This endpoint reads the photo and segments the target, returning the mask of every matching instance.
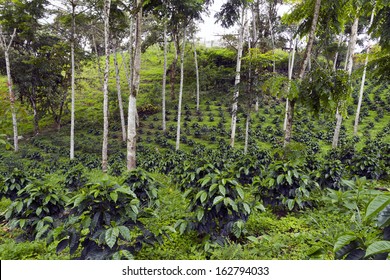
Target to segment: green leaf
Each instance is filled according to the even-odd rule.
[[[386,253],[390,253],[390,241],[378,241],[373,243],[367,248],[365,258],[376,254]]]
[[[197,220],[200,222],[204,216],[204,209],[200,208],[197,210]]]
[[[293,210],[295,204],[295,200],[293,199],[289,199],[288,198],[287,203],[288,208],[290,211]]]
[[[79,194],[81,195],[78,195],[75,197],[74,204],[73,206],[76,207],[85,199],[85,195],[83,194]]]
[[[138,215],[139,211],[138,207],[135,205],[130,205],[133,212],[137,215]]]
[[[390,225],[390,205],[387,205],[386,208],[381,211],[378,216],[378,226],[381,227],[385,227]]]
[[[288,175],[287,174],[286,179],[290,186],[291,185],[292,185],[293,182],[291,177],[292,176]]]
[[[224,197],[222,196],[218,196],[214,198],[213,202],[213,206],[218,204],[224,200]]]
[[[390,197],[387,195],[380,195],[376,197],[369,203],[366,210],[366,214],[364,218],[366,221],[374,216],[375,216],[387,206],[390,202]]]
[[[247,239],[256,244],[260,242],[259,241],[255,236],[248,236]]]
[[[111,192],[110,195],[111,199],[116,203],[118,198],[118,193],[116,192]]]
[[[207,197],[207,193],[205,192],[203,192],[200,197],[200,200],[202,204],[206,201]]]
[[[339,251],[339,250],[353,241],[357,239],[357,237],[356,236],[347,234],[347,235],[340,236],[337,240],[334,246],[334,247],[333,251],[335,252]]]
[[[202,187],[206,185],[211,179],[211,178],[212,177],[208,176],[204,178],[201,184]]]
[[[35,240],[39,240],[42,236],[44,234],[45,234],[49,227],[50,226],[46,224],[46,225],[41,228],[38,232],[35,238]]]
[[[179,230],[180,234],[184,234],[185,231],[187,227],[187,223],[188,222],[184,221],[180,224],[180,226]]]
[[[281,174],[277,177],[277,181],[276,179],[278,185],[280,185],[284,178],[284,176],[285,175]]]
[[[23,228],[26,223],[26,219],[20,219],[19,221],[19,225],[22,230]]]
[[[240,187],[236,187],[237,192],[242,200],[243,198],[244,200],[244,192],[242,188]]]
[[[119,234],[119,230],[116,226],[115,228],[110,228],[106,231],[105,236],[105,241],[107,245],[111,248],[115,245],[117,238]]]
[[[119,226],[118,228],[121,235],[126,241],[130,241],[131,240],[131,236],[130,231],[126,226]]]
[[[251,212],[249,205],[247,203],[243,203],[244,208],[247,214],[250,214]]]
[[[219,191],[224,197],[226,194],[226,189],[223,185],[219,185]]]
[[[16,203],[16,207],[17,213],[20,213],[23,207],[23,203],[24,202],[20,201]],[[38,213],[37,215],[39,215]]]
[[[378,196],[376,196],[369,204],[367,207],[365,217],[364,219],[366,220],[370,219],[375,216],[381,211],[388,205],[390,204],[390,196],[382,195]]]

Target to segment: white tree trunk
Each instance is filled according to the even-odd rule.
[[[364,87],[367,67],[369,54],[370,50],[369,45],[370,38],[367,33],[367,38],[366,42],[367,48],[365,61],[364,68],[362,76],[361,85],[359,94],[359,98],[355,117],[354,128],[354,136],[357,136],[358,130],[359,121],[360,113],[362,102],[364,91]],[[368,31],[371,27],[374,19],[375,5],[374,7],[371,16],[369,25],[368,27]]]
[[[166,130],[166,82],[167,74],[166,76],[167,70],[167,48],[168,44],[167,39],[167,24],[168,23],[164,22],[164,35],[163,33],[164,39],[164,64],[162,86],[162,129],[164,133]]]
[[[11,70],[9,58],[9,51],[14,38],[16,34],[16,29],[14,29],[13,33],[11,36],[10,40],[7,45],[5,36],[2,33],[2,29],[0,25],[0,45],[3,49],[4,51],[6,67],[7,79],[7,84],[9,93],[11,110],[13,127],[14,150],[17,153],[19,149],[18,140],[18,129],[16,113],[15,106],[15,96],[13,90],[13,84],[11,74]]]
[[[139,89],[140,80],[141,58],[141,45],[142,41],[141,36],[142,12],[141,0],[137,0],[137,4],[138,12],[136,16],[135,37],[135,50],[133,64],[132,91],[129,97],[128,115],[127,152],[127,169],[132,170],[136,168],[136,134],[137,116],[136,99]]]
[[[195,33],[194,36],[193,40],[194,56],[195,65],[196,77],[196,110],[199,111],[200,101],[200,88],[199,75],[199,71],[197,55],[196,45],[195,38]]]
[[[276,64],[274,54],[275,56],[275,48],[274,37],[273,28],[271,20],[271,9],[269,9],[268,18],[269,28],[271,36],[272,49],[273,59],[273,73],[277,72],[276,71]]]
[[[180,78],[180,82],[178,110],[177,125],[176,145],[176,151],[179,150],[180,146],[180,135],[181,117],[182,97],[183,93],[184,75],[184,55],[185,51],[186,33],[186,29],[184,29],[183,40],[181,54],[181,60],[180,71],[181,69]]]
[[[126,142],[127,137],[126,132],[126,127],[124,114],[122,98],[121,90],[120,77],[119,67],[117,59],[117,52],[115,44],[114,45],[114,63],[115,67],[116,83],[117,93],[118,99],[118,103],[120,114],[121,125],[122,131],[122,138],[123,142]]]
[[[108,117],[108,102],[109,104],[108,95],[108,91],[109,69],[109,58],[110,54],[109,47],[109,20],[111,0],[106,0],[104,4],[104,32],[105,54],[105,67],[104,71],[103,92],[104,97],[103,106],[103,134],[102,157],[102,171],[107,173],[108,169],[108,128],[109,124]]]
[[[348,54],[346,63],[345,68],[349,75],[350,77],[352,73],[353,61],[353,56],[356,44],[357,38],[358,24],[359,18],[355,17],[353,24],[351,28],[351,37],[349,43],[348,50]],[[334,132],[334,134],[332,142],[332,148],[334,149],[338,147],[339,138],[342,122],[342,116],[340,112],[340,108],[343,104],[339,104],[336,113],[336,124]]]
[[[237,61],[236,65],[235,84],[235,90],[233,98],[232,110],[231,131],[230,146],[234,148],[235,140],[236,126],[237,118],[238,100],[239,94],[239,90],[241,74],[241,66],[243,47],[244,36],[245,24],[245,16],[246,10],[244,6],[242,9],[241,18],[241,22],[239,32],[239,37],[237,51]]]
[[[248,148],[249,137],[249,133],[250,117],[250,113],[247,114],[246,122],[245,137],[244,154],[247,154]]]
[[[74,160],[74,137],[75,137],[74,133],[75,127],[75,60],[74,55],[75,27],[75,6],[74,2],[71,2],[72,6],[72,15],[71,46],[71,115],[70,148],[70,160]]]
[[[342,37],[343,37],[341,33],[339,36],[338,43],[337,52],[336,50],[335,57],[333,63],[333,71],[336,71],[337,67],[337,63],[339,52],[340,51],[338,51],[341,45],[342,41]]]
[[[257,25],[258,11],[258,2],[256,1],[255,0],[252,4],[251,8],[252,18],[252,32],[253,40],[255,44],[254,45],[255,48],[258,48],[258,29]],[[255,109],[254,107],[255,112],[258,112],[259,108],[259,98],[260,97],[256,96],[255,101]],[[256,81],[258,80],[258,76],[259,70],[256,66],[255,73],[255,77]],[[254,84],[257,84],[255,81]],[[255,6],[256,4],[256,8]]]
[[[295,51],[298,39],[293,39],[291,55],[289,58],[288,71],[288,78],[289,82],[287,91],[289,92],[290,91],[292,76],[294,66],[295,56]],[[288,114],[287,114],[289,107],[289,100],[287,97],[286,101],[285,116],[283,127],[284,132],[286,130]]]

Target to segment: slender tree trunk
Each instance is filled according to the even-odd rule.
[[[171,100],[174,100],[175,98],[175,91],[176,73],[177,63],[180,51],[178,39],[178,35],[177,34],[172,36],[173,38],[174,45],[175,49],[175,56],[173,61],[171,65],[170,74],[171,93]]]
[[[370,49],[368,45],[369,45],[369,37],[367,33],[367,38],[366,43],[367,47],[366,56],[365,60],[363,73],[362,77],[358,103],[355,117],[354,128],[354,135],[357,136],[358,130],[359,121],[360,113],[362,102],[364,92],[364,88],[366,73],[369,55]],[[371,27],[374,19],[375,5],[374,7],[371,15],[368,31]]]
[[[315,35],[316,27],[318,20],[320,9],[321,4],[321,0],[317,0],[315,5],[313,18],[309,35],[308,41],[305,52],[303,57],[303,61],[301,67],[298,77],[301,81],[303,79],[305,74],[306,68],[309,62],[311,54],[311,50],[313,45]],[[285,133],[284,146],[290,143],[291,139],[293,122],[294,109],[295,105],[295,100],[289,100],[289,104],[286,127]]]
[[[195,33],[194,36],[193,40],[194,58],[195,63],[196,79],[196,110],[199,111],[200,101],[200,86],[199,75],[199,71],[198,62],[196,45],[195,38]]]
[[[2,29],[0,25],[0,45],[4,50],[5,59],[7,76],[7,84],[9,93],[11,110],[13,127],[14,150],[17,153],[19,149],[18,140],[18,129],[16,113],[15,104],[15,96],[13,90],[13,84],[11,74],[11,70],[9,58],[9,51],[14,38],[16,34],[16,29],[14,29],[13,33],[11,36],[10,40],[7,45],[7,43],[5,37],[2,33]]]
[[[103,89],[104,79],[102,73],[102,72],[99,54],[97,48],[95,37],[92,33],[92,39],[96,56],[96,61],[98,72],[99,79],[102,87]]]
[[[237,118],[238,100],[239,94],[239,90],[241,75],[241,66],[243,47],[244,36],[245,24],[245,7],[243,7],[242,10],[241,19],[241,23],[239,33],[239,38],[237,52],[236,74],[235,75],[235,90],[233,98],[232,110],[231,131],[230,146],[234,148],[235,140],[236,126]]]
[[[289,82],[287,91],[289,92],[290,91],[292,76],[294,67],[295,55],[295,51],[298,39],[293,40],[292,47],[291,56],[289,59],[288,72],[288,76]],[[286,101],[285,117],[284,122],[283,128],[284,132],[286,130],[288,114],[287,114],[289,106],[289,98],[287,98]]]
[[[74,2],[71,2],[72,6],[72,15],[71,46],[71,115],[70,148],[70,160],[74,160],[74,143],[75,117],[75,62],[74,51],[75,45],[74,47],[75,41],[75,6],[76,6]]]
[[[141,37],[142,11],[141,0],[136,1],[138,12],[136,15],[135,36],[135,46],[133,74],[132,87],[132,91],[129,98],[128,115],[128,126],[127,153],[127,169],[132,170],[136,168],[136,134],[137,116],[136,99],[139,89],[140,80],[141,58],[141,45],[142,41]]]
[[[347,61],[345,68],[349,75],[350,77],[352,73],[353,61],[353,56],[356,44],[357,38],[358,24],[359,18],[356,16],[354,20],[353,24],[351,28],[351,37],[349,42],[348,51]],[[338,104],[338,107],[336,111],[336,125],[335,127],[334,134],[332,142],[332,148],[334,149],[338,147],[339,138],[342,122],[342,115],[340,112],[340,108],[343,104]]]
[[[250,113],[247,114],[246,122],[245,137],[244,154],[247,154],[248,148],[249,137],[249,133],[250,117]]]
[[[103,109],[103,135],[102,158],[102,171],[107,173],[108,169],[108,130],[109,126],[108,113],[108,102],[109,104],[108,95],[108,91],[109,69],[109,58],[110,54],[109,47],[109,20],[111,0],[106,0],[104,4],[104,31],[105,53],[105,66],[104,75],[103,92],[104,96]]]
[[[336,71],[337,67],[337,63],[338,59],[339,51],[338,51],[341,45],[342,41],[342,34],[339,35],[338,44],[337,51],[336,51],[334,60],[333,65],[333,71]]]
[[[126,142],[127,137],[126,132],[126,128],[124,112],[123,107],[122,96],[121,91],[120,76],[118,63],[117,58],[117,52],[116,47],[114,42],[114,50],[113,48],[114,54],[114,63],[115,67],[116,83],[117,93],[118,99],[118,103],[120,115],[121,124],[122,134],[122,138],[123,142]]]
[[[182,98],[183,93],[184,75],[184,55],[185,51],[186,35],[186,29],[184,28],[183,40],[181,54],[181,60],[180,71],[181,69],[180,80],[179,98],[178,109],[177,127],[176,144],[176,151],[179,150],[180,146],[180,135],[181,123],[180,125],[181,120],[181,116]]]
[[[37,108],[35,98],[35,88],[36,87],[32,86],[32,96],[30,97],[30,101],[33,109],[33,113],[34,131],[34,135],[38,135],[39,133],[39,120]]]
[[[259,10],[258,4],[259,5],[258,1],[254,1],[252,4],[251,8],[252,16],[252,33],[254,45],[255,48],[258,48],[258,29],[257,22]],[[255,67],[253,81],[254,85],[257,85],[259,73],[259,71],[258,67]],[[259,108],[259,98],[257,94],[256,93],[255,104],[255,112],[258,112]]]
[[[168,44],[167,39],[167,24],[168,23],[164,22],[164,68],[163,72],[162,91],[162,126],[163,132],[166,132],[166,80],[167,74],[166,76],[167,68],[167,48]]]
[[[275,48],[274,37],[273,28],[271,20],[271,6],[269,9],[268,18],[269,28],[271,36],[272,49],[273,59],[273,73],[277,72],[276,71],[276,64],[274,54],[275,56]]]

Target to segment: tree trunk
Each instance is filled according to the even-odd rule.
[[[122,134],[122,138],[123,142],[126,142],[127,137],[126,132],[126,128],[125,119],[124,115],[122,98],[121,89],[120,78],[119,73],[120,75],[119,68],[117,58],[117,52],[116,47],[114,42],[114,50],[113,48],[114,54],[114,63],[115,67],[116,83],[117,93],[118,99],[118,103],[120,115],[121,124]]]
[[[71,116],[70,147],[70,160],[74,160],[74,141],[75,119],[75,63],[74,52],[75,30],[75,5],[73,1],[72,3],[72,24],[71,29],[72,27],[71,34]]]
[[[250,117],[250,113],[247,114],[246,122],[245,137],[244,154],[247,154],[248,149],[249,131]]]
[[[186,33],[186,29],[184,28],[183,40],[181,54],[181,60],[180,71],[181,69],[180,80],[179,98],[178,109],[177,126],[176,145],[176,151],[178,151],[180,147],[180,127],[181,117],[182,97],[183,93],[184,75],[184,55],[185,51]]]
[[[194,35],[193,41],[194,55],[195,66],[196,76],[196,110],[199,111],[200,101],[200,90],[199,73],[198,61],[197,54],[195,38],[195,33]]]
[[[353,61],[353,56],[356,44],[357,38],[358,24],[359,18],[356,16],[354,20],[353,24],[351,28],[351,37],[349,43],[348,50],[348,54],[346,63],[345,68],[349,75],[350,77],[352,73]],[[338,104],[338,107],[336,113],[336,125],[335,127],[334,134],[332,142],[332,148],[334,149],[338,147],[339,138],[342,122],[342,116],[340,112],[340,108],[343,104]]]
[[[168,23],[164,22],[164,67],[163,72],[162,91],[162,128],[163,132],[166,132],[166,83],[167,61],[167,45],[168,47],[167,38],[167,24]]]
[[[103,108],[103,135],[102,158],[102,171],[107,173],[108,169],[108,128],[109,124],[108,117],[108,102],[109,104],[108,95],[108,91],[109,69],[109,58],[110,54],[109,49],[109,20],[111,0],[106,0],[104,4],[104,31],[105,53],[105,67],[104,74],[103,93],[104,97]]]
[[[230,146],[234,148],[235,140],[236,126],[237,118],[238,100],[239,94],[239,90],[241,75],[241,66],[243,47],[245,24],[245,7],[243,7],[242,10],[241,19],[241,23],[239,33],[239,37],[237,51],[237,61],[236,65],[235,84],[235,90],[233,98],[232,110],[231,131]]]
[[[275,54],[275,48],[274,37],[273,28],[271,20],[271,7],[269,7],[268,20],[270,33],[271,35],[272,50],[273,58],[273,73],[276,73],[276,69]]]
[[[251,8],[252,18],[252,33],[254,45],[255,48],[258,48],[258,31],[257,20],[259,15],[259,9],[258,5],[259,5],[258,1],[254,1],[252,4]],[[254,85],[257,85],[258,83],[259,70],[258,67],[255,67],[253,81]],[[255,112],[257,113],[259,109],[259,99],[258,95],[256,95],[255,102]]]
[[[340,34],[339,37],[338,44],[338,48],[335,54],[335,57],[333,63],[333,71],[336,71],[337,67],[337,62],[339,53],[338,49],[340,48],[342,41],[342,34]]]
[[[289,59],[288,72],[288,76],[289,82],[287,91],[289,92],[290,90],[292,77],[294,65],[295,57],[295,51],[298,39],[294,40],[293,39],[292,47],[291,56]],[[287,115],[289,104],[289,100],[287,97],[286,102],[285,116],[283,128],[284,132],[286,130],[287,120]]]
[[[321,0],[317,0],[315,5],[313,18],[309,35],[308,41],[303,58],[303,60],[300,71],[298,77],[301,81],[304,77],[306,68],[309,62],[311,54],[311,50],[313,45],[315,35],[316,27],[318,20],[320,9],[321,4]],[[284,145],[285,146],[290,143],[291,139],[293,122],[294,109],[295,105],[295,100],[290,100],[289,105],[286,126],[285,134]]]
[[[174,45],[175,49],[175,56],[173,61],[171,65],[170,74],[171,93],[171,100],[174,100],[175,98],[175,89],[176,75],[176,71],[178,58],[180,51],[178,39],[178,35],[177,34],[172,36],[173,38]]]
[[[136,99],[139,89],[140,80],[141,58],[141,45],[142,41],[141,37],[142,11],[141,0],[136,1],[138,12],[136,15],[135,36],[135,47],[133,73],[132,87],[132,91],[129,98],[128,116],[127,151],[127,170],[132,170],[136,168],[136,132],[137,116]]]
[[[9,93],[11,110],[13,127],[14,150],[17,153],[19,149],[18,140],[18,129],[16,113],[15,106],[15,96],[13,90],[13,84],[11,75],[11,71],[9,57],[9,51],[14,38],[16,34],[16,30],[15,28],[8,44],[7,45],[5,37],[2,33],[2,29],[0,26],[0,45],[4,50],[7,78],[7,84]]]
[[[39,120],[37,108],[35,100],[35,89],[33,85],[32,88],[32,96],[30,97],[30,101],[33,109],[33,113],[34,131],[34,135],[38,135],[39,133]]]
[[[290,143],[292,135],[292,126],[294,113],[295,105],[295,100],[290,100],[287,112],[287,122],[285,133],[284,146],[285,146]]]
[[[354,126],[354,136],[357,136],[358,130],[359,121],[360,113],[362,102],[364,91],[364,87],[368,60],[370,48],[369,47],[369,41],[370,39],[367,33],[367,38],[366,42],[367,48],[365,61],[361,84],[359,95],[359,99],[356,112]],[[375,5],[374,7],[371,15],[370,22],[368,27],[368,31],[371,27],[374,19]]]

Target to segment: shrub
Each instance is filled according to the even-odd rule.
[[[257,189],[257,197],[263,201],[265,205],[269,205],[273,206],[275,210],[290,210],[314,206],[313,202],[310,198],[310,192],[317,188],[318,184],[309,177],[300,165],[295,162],[288,162],[276,161],[268,166],[266,174],[263,178],[257,177],[253,179],[253,184]]]
[[[188,230],[196,230],[202,236],[209,236],[212,240],[223,244],[227,238],[239,238],[244,232],[244,225],[251,212],[251,205],[245,201],[245,193],[243,188],[235,179],[231,177],[225,172],[220,172],[217,170],[213,173],[209,173],[197,180],[193,187],[188,189],[184,194],[190,201],[189,211],[196,216],[183,220],[179,220],[176,225],[182,233]]]
[[[146,229],[144,224],[140,220],[141,217],[148,217],[153,211],[143,207],[140,200],[134,192],[127,186],[122,186],[104,177],[102,180],[95,183],[90,183],[69,201],[71,208],[70,215],[65,223],[51,232],[52,240],[58,240],[57,252],[62,252],[66,247],[70,247],[70,254],[74,255],[81,244],[81,259],[131,259],[133,254],[141,248],[144,243],[152,243],[158,240],[156,236]],[[136,237],[130,232],[136,229],[138,233]]]

